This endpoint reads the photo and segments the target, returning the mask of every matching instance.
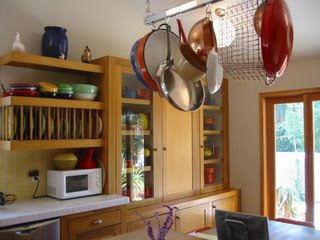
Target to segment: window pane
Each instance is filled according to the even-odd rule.
[[[303,221],[305,220],[306,205],[305,202],[305,161],[304,138],[304,114],[303,103],[289,103],[285,104],[277,104],[274,109],[275,113],[275,141],[276,153],[275,157],[276,179],[276,218],[285,218]]]
[[[320,101],[315,101],[317,102],[313,102],[313,109],[314,129],[314,171],[315,201],[315,225],[318,230],[320,227],[320,192],[319,188],[320,184]]]

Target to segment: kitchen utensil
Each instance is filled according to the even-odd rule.
[[[97,164],[93,159],[93,157],[94,149],[87,149],[85,153],[85,156],[79,161],[78,166],[79,169],[89,169],[94,168],[98,165]]]
[[[57,98],[66,99],[70,99],[74,96],[73,95],[72,93],[68,93],[58,92],[56,96],[57,96]]]
[[[207,70],[206,74],[207,82],[207,86],[210,93],[211,94],[213,94],[219,90],[222,84],[223,80],[223,69],[219,62],[219,57],[214,48],[210,51],[207,61]]]
[[[98,87],[94,86],[95,85],[85,84],[70,84],[73,89],[74,94],[92,94],[97,95],[98,91]]]
[[[140,39],[136,41],[132,47],[130,55],[130,59],[132,67],[139,81],[147,88],[151,90],[146,82],[145,82],[143,77],[140,71],[137,61],[137,48],[139,44],[141,39]]]
[[[149,123],[148,116],[146,114],[140,113],[139,115],[138,113],[139,121],[141,125],[142,130],[147,130],[148,128]]]
[[[74,169],[78,161],[78,160],[77,156],[73,153],[59,153],[54,159],[54,164],[56,168],[56,169],[61,170],[70,170]]]
[[[263,14],[266,4],[266,2],[262,2],[264,3],[261,3],[255,12],[253,20],[254,28],[256,32],[259,36],[261,36],[261,32],[262,24]]]
[[[215,48],[216,53],[218,51],[217,46],[217,42],[215,33],[213,27],[213,23],[211,20],[211,13],[207,12],[207,16],[204,18],[195,23],[191,29],[188,36],[188,41],[191,47],[197,54],[200,57],[206,62],[209,54],[212,49]]]
[[[58,87],[54,84],[46,82],[41,82],[37,83],[39,84],[39,91],[42,92],[48,92],[57,93],[58,91]]]
[[[76,93],[75,93],[73,95],[73,99],[80,100],[86,100],[91,101],[95,99],[97,95],[93,94]]]
[[[15,83],[13,84],[9,84],[11,90],[31,90],[35,91],[37,89],[37,85],[33,84],[19,83]]]
[[[136,90],[136,92],[137,98],[147,100],[151,100],[152,96],[152,92],[148,89],[140,89]]]
[[[138,65],[140,72],[143,77],[144,81],[149,87],[152,91],[158,92],[159,89],[155,81],[150,75],[149,71],[146,68],[146,63],[149,62],[145,59],[144,54],[145,56],[145,45],[149,36],[150,36],[152,32],[151,32],[147,34],[140,40],[137,50],[137,55]],[[155,48],[155,45],[152,47]]]
[[[59,83],[57,84],[58,90],[58,92],[61,93],[73,94],[73,87],[71,85],[63,83]]]
[[[272,1],[267,1],[266,4],[263,15],[261,34],[261,44],[263,61],[266,72],[266,84],[268,85],[272,84],[276,77],[281,76],[286,69],[291,56],[293,44],[293,29],[291,17],[289,9],[285,1],[283,0],[274,0]]]
[[[166,58],[167,52],[167,33],[165,28],[165,24],[161,24],[158,29],[153,31],[147,38],[145,44],[143,55],[144,60],[145,64],[145,71],[147,71],[157,86],[157,79],[156,72],[160,63]],[[176,57],[179,52],[179,37],[171,31],[168,33],[170,34],[171,56],[173,59],[177,59]],[[159,90],[158,85],[156,90]]]
[[[136,90],[134,89],[130,89],[127,87],[126,87],[122,89],[122,96],[125,98],[132,98],[132,99],[136,98]]]
[[[194,111],[198,109],[203,105],[204,99],[204,89],[201,81],[193,82],[188,80],[178,71],[175,68],[173,59],[170,59],[170,34],[169,26],[167,26],[167,57],[166,61],[162,62],[159,66],[157,73],[158,79],[158,83],[160,87],[160,90],[164,97],[175,107],[180,110],[185,111]]]
[[[183,29],[182,24],[180,19],[177,19],[178,26],[180,39],[180,50],[183,56],[184,56],[188,63],[202,72],[206,72],[206,62],[200,57],[199,57],[189,44],[186,37],[185,33]],[[195,72],[192,74],[199,74],[200,76],[200,72],[198,72],[194,69],[187,65],[186,69],[190,69],[190,71]],[[193,79],[199,80],[201,78],[193,77]]]

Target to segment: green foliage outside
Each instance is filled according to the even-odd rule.
[[[276,125],[276,148],[277,152],[304,152],[304,112],[303,103],[292,103],[290,104],[280,104],[276,105],[276,115],[275,119]],[[315,145],[315,152],[320,153],[320,102],[315,102],[314,107],[314,119]]]

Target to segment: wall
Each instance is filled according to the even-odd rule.
[[[242,210],[246,212],[256,213],[260,213],[260,150],[259,115],[259,93],[293,89],[299,89],[316,87],[320,87],[320,59],[318,60],[299,62],[289,64],[288,68],[284,76],[276,80],[275,84],[267,88],[264,83],[252,82],[239,82],[232,79],[229,80],[230,138],[230,166],[231,186],[241,188],[242,194]]]
[[[68,59],[79,60],[83,50],[87,44],[90,48],[94,58],[111,55],[128,58],[131,47],[135,40],[144,35],[150,29],[143,25],[143,19],[122,0],[114,1],[97,0],[93,1],[81,0],[12,0],[0,0],[0,55],[11,51],[14,38],[14,32],[19,32],[21,36],[21,42],[25,45],[27,52],[34,54],[41,54],[41,39],[44,27],[49,25],[62,26],[66,28],[69,41],[69,50]],[[33,194],[36,184],[29,179],[27,172],[38,167],[40,171],[40,185],[38,195],[46,194],[46,169],[53,167],[52,160],[59,151],[55,150],[45,151],[15,151],[9,152],[0,150],[0,191],[17,194],[18,199],[31,198]],[[55,82],[59,81],[76,82],[85,82],[85,77],[28,69],[21,69],[12,67],[2,66],[0,70],[0,81],[7,87],[10,82],[33,82],[44,81]]]

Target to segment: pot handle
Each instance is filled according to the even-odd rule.
[[[170,27],[167,23],[166,25],[167,37],[167,56],[166,60],[169,61],[171,57],[171,51],[170,36]]]
[[[179,35],[181,43],[187,44],[188,43],[183,27],[180,19],[177,19],[177,22],[179,31]]]

